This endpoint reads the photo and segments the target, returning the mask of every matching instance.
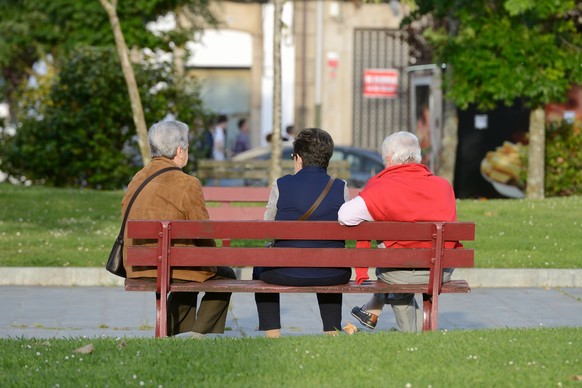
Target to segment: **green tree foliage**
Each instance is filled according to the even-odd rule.
[[[423,30],[424,37],[432,44],[437,61],[453,66],[454,72],[446,85],[447,96],[462,109],[474,103],[481,109],[490,110],[500,101],[510,105],[518,98],[524,98],[532,109],[564,98],[571,83],[582,83],[582,22],[582,5],[573,0],[487,0],[467,1],[445,0],[416,0],[416,10],[403,22],[406,26],[430,16],[434,23],[423,25],[432,27]]]
[[[445,64],[449,69],[444,84],[447,98],[463,109],[474,103],[481,110],[491,110],[500,102],[510,105],[517,99],[522,99],[531,110],[530,116],[528,169],[526,198],[544,198],[544,117],[543,106],[551,102],[564,100],[570,84],[582,84],[582,4],[573,0],[484,0],[468,1],[446,0],[414,0],[416,8],[403,24],[413,30],[422,31],[422,35],[433,47],[436,61]]]
[[[0,0],[0,100],[4,99],[9,102],[13,121],[16,115],[19,89],[26,83],[29,76],[34,73],[34,64],[50,55],[57,68],[68,52],[81,46],[114,47],[114,41],[107,15],[98,1],[42,0]],[[189,34],[202,28],[205,23],[212,25],[218,22],[209,9],[210,0],[121,0],[117,8],[126,41],[129,47],[141,47],[158,48],[171,52],[171,46],[183,43]],[[187,31],[176,31],[166,34],[151,34],[145,29],[146,24],[156,20],[159,16],[175,11],[180,7],[185,7],[190,15],[197,15],[191,18],[191,28]]]
[[[131,111],[126,93],[120,92],[125,85],[119,66],[118,58],[114,48],[85,48],[74,50],[68,55],[60,72],[50,83],[47,94],[39,95],[36,89],[35,95],[28,99],[24,99],[23,113],[15,135],[4,139],[2,150],[3,157],[2,170],[16,177],[24,177],[33,181],[59,187],[78,186],[102,189],[118,189],[125,185],[141,164],[134,131]],[[169,66],[163,64],[149,67],[135,66],[141,97],[144,102],[146,119],[151,123],[162,120],[168,113],[189,124],[207,119],[195,89],[189,93],[177,87]],[[196,147],[191,148],[195,158]]]

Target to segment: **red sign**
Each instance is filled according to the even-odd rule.
[[[399,72],[395,69],[365,69],[363,77],[363,97],[372,98],[394,98],[398,96],[398,80]]]

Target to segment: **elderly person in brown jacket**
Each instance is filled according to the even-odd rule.
[[[128,219],[204,220],[209,218],[203,196],[201,184],[198,179],[179,170],[165,172],[156,177],[145,186],[132,205]],[[209,333],[223,333],[231,294],[227,293],[205,293],[196,314],[198,293],[179,292],[170,294],[168,302],[168,335],[191,332],[193,336]],[[183,168],[188,163],[188,126],[180,121],[163,121],[151,126],[148,136],[152,157],[152,161],[135,175],[130,183],[122,201],[122,214],[124,214],[130,200],[143,181],[157,171],[169,167]],[[171,278],[177,280],[202,282],[217,279],[237,279],[234,271],[229,267],[187,267],[179,269],[172,269]],[[157,273],[154,267],[137,267],[125,266],[128,278],[156,278]],[[176,243],[204,246],[215,246],[214,240],[187,240]],[[132,240],[125,237],[126,244],[137,245],[148,244],[149,240]]]

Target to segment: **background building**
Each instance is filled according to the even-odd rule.
[[[401,130],[416,131],[418,119],[423,116],[417,113],[417,101],[423,102],[430,113],[433,141],[438,139],[440,119],[440,88],[440,73],[433,68],[413,66],[403,33],[398,29],[403,13],[399,4],[358,4],[354,2],[320,0],[285,2],[283,14],[282,53],[282,120],[279,131],[293,123],[297,129],[316,125],[329,131],[338,144],[377,149],[386,134]],[[223,23],[218,30],[207,29],[199,42],[190,46],[193,54],[187,63],[189,73],[198,77],[202,83],[204,100],[212,110],[229,115],[229,140],[236,134],[236,121],[241,117],[250,117],[252,146],[264,145],[266,134],[272,132],[273,36],[273,4],[224,2],[217,6],[217,13]]]

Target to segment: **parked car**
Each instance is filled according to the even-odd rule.
[[[375,151],[367,149],[349,146],[340,146],[336,145],[331,160],[345,160],[349,161],[350,167],[350,176],[347,183],[351,187],[359,188],[364,186],[370,177],[383,170],[384,166],[381,155]],[[232,158],[233,161],[258,160],[268,160],[271,156],[271,146],[260,146],[241,153]],[[282,147],[282,159],[287,160],[291,160],[291,154],[293,149],[291,143],[284,143]],[[262,186],[266,185],[266,180],[263,182],[245,182],[245,185]]]

